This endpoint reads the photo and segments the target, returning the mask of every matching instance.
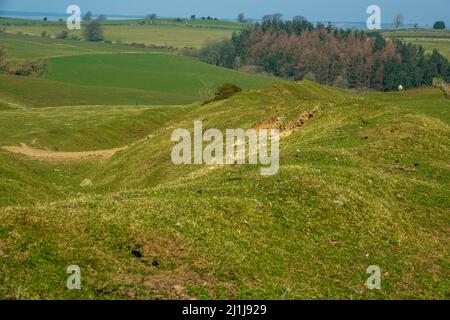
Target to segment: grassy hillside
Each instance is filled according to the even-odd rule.
[[[0,100],[18,107],[51,107],[85,105],[168,105],[177,104],[189,102],[197,99],[195,91],[190,95],[156,91],[124,88],[108,87],[99,86],[95,87],[80,85],[75,85],[48,80],[40,78],[0,75]]]
[[[66,58],[56,58],[49,60],[49,72],[40,78],[0,75],[0,100],[10,102],[24,106],[44,107],[49,106],[100,105],[165,105],[184,104],[202,100],[201,90],[207,90],[212,93],[223,83],[232,82],[244,88],[251,88],[279,81],[273,78],[246,74],[227,69],[211,66],[194,59],[180,56],[160,54],[129,54],[125,55],[89,55]],[[102,62],[101,68],[94,68],[95,64]]]
[[[395,97],[387,104],[373,96],[368,98],[305,82],[245,91],[225,101],[204,105],[194,104],[184,110],[182,117],[173,117],[155,130],[148,128],[153,137],[138,142],[105,162],[54,164],[59,170],[46,176],[36,174],[50,169],[52,165],[1,152],[2,166],[8,165],[8,181],[20,181],[20,175],[32,171],[31,182],[41,178],[41,193],[46,194],[45,185],[78,184],[82,177],[92,179],[93,187],[65,192],[58,202],[43,201],[37,206],[27,205],[0,208],[0,296],[22,298],[123,298],[128,299],[159,298],[336,298],[340,299],[395,298],[447,298],[449,293],[448,210],[450,171],[448,164],[450,126],[435,117],[402,109],[402,97]],[[261,177],[257,166],[174,166],[170,161],[170,134],[174,128],[191,128],[195,119],[203,119],[205,128],[254,127],[280,116],[289,128],[304,112],[319,110],[305,125],[285,132],[281,142],[281,167],[278,176]],[[83,288],[76,292],[65,289],[66,267],[74,264],[81,266]],[[365,286],[367,266],[376,264],[382,269],[382,291],[369,291]],[[40,146],[52,146],[54,137],[40,133]],[[70,134],[56,132],[66,144],[60,148],[71,149]],[[125,132],[129,121],[116,121],[114,125]],[[104,131],[92,123],[93,137]],[[9,134],[10,142],[22,139],[20,132],[16,136]],[[21,193],[9,194],[20,203]],[[99,141],[98,147],[113,146]],[[435,99],[425,95],[428,102]],[[65,117],[63,112],[54,117]]]
[[[449,100],[445,98],[444,94],[440,91],[432,88],[420,88],[401,92],[392,92],[388,93],[376,92],[363,93],[364,97],[372,98],[376,101],[381,101],[385,104],[421,114],[425,114],[436,118],[450,125],[450,113]]]
[[[104,87],[112,87],[156,91],[170,94],[185,95],[190,97],[191,101],[181,101],[185,103],[198,99],[199,89],[208,88],[214,91],[219,86],[226,82],[232,82],[244,88],[253,88],[274,82],[274,78],[250,75],[223,68],[218,68],[189,57],[166,54],[155,54],[87,55],[49,59],[49,69],[44,79],[52,80],[71,84]]]
[[[137,141],[144,139],[162,127],[169,121],[173,121],[184,114],[186,108],[180,107],[141,107],[119,106],[93,106],[83,107],[72,107],[42,108],[37,109],[13,108],[5,110],[0,110],[0,146],[12,146],[24,143],[34,148],[57,151],[84,151],[115,148],[133,144]],[[79,192],[83,190],[79,185],[86,171],[95,167],[95,163],[87,162],[77,164],[61,162],[55,164],[31,162],[22,156],[14,156],[1,150],[0,155],[0,187],[2,191],[0,195],[0,206],[17,204],[32,203],[36,201],[49,201],[64,198],[71,192]]]
[[[246,74],[205,64],[195,59],[166,52],[112,44],[92,43],[81,41],[67,41],[27,36],[17,36],[0,33],[1,44],[7,48],[9,59],[13,60],[28,59],[42,59],[47,65],[48,72],[41,78],[0,75],[0,101],[7,102],[21,106],[48,107],[55,106],[94,105],[162,105],[187,104],[204,98],[202,92],[214,93],[216,88],[226,82],[233,82],[244,88],[252,88],[278,81],[274,78]]]
[[[170,121],[177,119],[185,113],[187,108],[180,106],[144,106],[140,107],[130,106],[79,106],[73,107],[27,108],[1,111],[0,128],[1,145],[15,145],[21,143],[29,144],[41,149],[72,151],[107,149],[130,144],[140,139],[144,138]],[[22,123],[19,128],[16,123]]]

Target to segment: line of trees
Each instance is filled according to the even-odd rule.
[[[253,28],[234,33],[230,40],[208,42],[199,52],[200,59],[214,65],[231,68],[251,67],[255,70],[266,72],[277,76],[295,80],[310,79],[320,83],[360,89],[394,90],[400,85],[406,88],[432,84],[433,78],[437,76],[450,82],[450,69],[448,60],[436,51],[427,54],[422,47],[393,40],[387,40],[377,32],[369,33],[357,30],[339,29],[323,24],[313,25],[303,17],[298,17],[292,21],[282,21],[279,15],[266,16],[262,24],[256,24]]]

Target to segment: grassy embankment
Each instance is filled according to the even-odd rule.
[[[395,107],[398,96],[393,95],[388,104],[310,83],[280,84],[267,88],[246,91],[226,101],[201,106],[195,103],[153,132],[151,138],[137,143],[104,163],[52,164],[59,170],[50,178],[39,176],[39,185],[49,184],[49,189],[64,185],[67,189],[60,201],[49,203],[36,193],[40,205],[23,205],[2,208],[0,234],[2,271],[1,296],[6,297],[39,298],[212,298],[444,298],[448,296],[448,186],[450,175],[448,161],[450,128],[447,123],[436,118]],[[170,132],[177,127],[191,128],[194,120],[203,119],[206,127],[253,127],[281,115],[286,123],[294,122],[301,114],[319,106],[321,110],[304,125],[282,139],[280,173],[272,177],[261,177],[257,166],[204,167],[200,166],[174,166],[170,161]],[[14,159],[9,179],[16,182],[27,168],[34,177],[53,166],[2,152],[2,157]],[[366,267],[373,264],[379,265],[383,273],[383,290],[370,292],[364,287]],[[75,263],[82,268],[83,290],[75,292],[65,289],[65,268]],[[113,131],[99,129],[92,132],[98,139],[98,149],[111,145],[100,141],[114,135]],[[51,147],[56,136],[41,134],[40,145]],[[76,190],[82,177],[91,179],[95,185],[83,190]],[[431,98],[418,92],[414,99],[428,103]],[[23,192],[18,190],[11,196],[20,203]],[[62,135],[68,147],[74,144],[68,135]],[[127,121],[117,123],[116,128],[127,127]],[[29,186],[27,197],[33,197],[34,188]]]

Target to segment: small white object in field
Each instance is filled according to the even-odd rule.
[[[402,85],[399,85],[398,90],[399,91],[403,91],[404,89]]]
[[[91,180],[89,179],[85,179],[80,183],[80,187],[88,187],[93,186],[93,184]]]

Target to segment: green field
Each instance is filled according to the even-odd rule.
[[[199,99],[194,91],[191,95],[174,94],[169,92],[162,92],[145,90],[109,87],[96,87],[72,85],[60,82],[47,80],[40,78],[27,78],[14,76],[0,75],[0,101],[7,105],[19,107],[50,107],[67,106],[90,105],[164,105],[179,104],[188,101]]]
[[[390,31],[383,31],[382,34],[388,38],[397,39],[417,45],[420,45],[430,52],[435,49],[436,49],[448,59],[450,59],[450,30],[439,30],[417,29],[419,30],[411,29],[406,30]]]
[[[2,110],[2,116],[0,120],[1,145],[14,145],[20,143],[26,143],[42,149],[49,148],[56,150],[74,151],[93,150],[101,148],[107,149],[132,143],[147,136],[168,122],[182,116],[187,107],[179,106],[145,106],[141,107],[127,106],[79,106],[73,107],[30,108]],[[18,122],[22,124],[20,128],[16,128]],[[83,141],[82,146],[78,141]]]
[[[377,101],[381,101],[386,104],[421,114],[426,114],[442,121],[449,125],[450,125],[450,107],[449,102],[440,91],[430,88],[420,88],[402,92],[385,93],[377,92],[372,92],[364,94],[365,97],[372,98]]]
[[[445,298],[448,293],[448,184],[450,177],[448,162],[450,127],[438,119],[396,108],[394,98],[388,104],[305,82],[298,84],[281,84],[265,89],[250,90],[226,101],[202,106],[195,104],[184,110],[174,109],[168,122],[159,116],[163,109],[150,111],[148,120],[155,116],[161,122],[156,126],[144,121],[140,128],[152,134],[152,138],[138,142],[106,162],[47,163],[28,160],[24,157],[1,152],[3,190],[15,190],[3,197],[3,204],[24,205],[0,209],[2,279],[0,296],[22,298],[269,298],[273,299],[316,298],[362,299],[373,298]],[[171,148],[170,133],[175,127],[190,128],[195,119],[204,118],[206,128],[251,127],[277,115],[284,116],[286,122],[294,121],[300,113],[321,106],[321,112],[304,126],[282,139],[280,174],[272,177],[261,177],[257,166],[228,166],[213,168],[198,166],[174,166],[168,157]],[[64,131],[54,129],[59,117],[62,124],[72,118],[71,113],[44,109],[16,112],[25,122],[0,133],[10,143],[28,141],[35,135],[41,148],[76,150],[118,146],[133,136],[115,141],[117,132],[128,132],[131,119],[141,119],[140,114],[114,116],[119,109],[113,109],[108,116],[103,113],[110,107],[80,109],[80,113]],[[383,270],[383,290],[373,292],[364,288],[365,270],[371,264],[378,264]],[[83,289],[78,292],[65,290],[65,268],[73,263],[83,269]],[[79,188],[79,182],[85,178],[91,179],[94,184],[91,188]],[[415,100],[430,101],[430,96],[417,93]],[[22,129],[28,122],[35,134]],[[41,202],[39,206],[30,205],[34,197]],[[1,111],[10,118],[15,111]],[[140,259],[133,255],[137,250],[143,255]],[[343,202],[343,206],[335,204],[336,198]],[[112,124],[116,130],[104,130]],[[98,117],[99,123],[88,121]]]
[[[442,39],[446,39],[450,38],[450,29],[439,30],[427,29],[402,29],[398,30],[383,30],[382,32],[384,36],[391,38],[429,38]]]
[[[130,54],[108,55],[92,55],[76,56],[68,58],[53,58],[49,60],[49,70],[44,79],[57,81],[71,84],[104,87],[111,87],[157,91],[186,97],[185,101],[180,101],[181,104],[198,100],[198,91],[204,86],[214,89],[226,82],[232,82],[244,88],[251,88],[269,84],[275,80],[273,78],[249,75],[222,68],[218,68],[201,62],[192,58],[168,54]]]
[[[68,57],[54,58],[47,60],[49,72],[41,78],[28,78],[13,76],[0,75],[0,99],[14,104],[34,106],[38,107],[103,104],[116,105],[165,105],[184,104],[203,99],[201,95],[202,89],[208,89],[213,93],[216,88],[226,82],[233,82],[245,88],[251,88],[272,83],[278,80],[274,78],[250,75],[223,68],[219,68],[202,63],[195,59],[171,54],[153,54],[84,55]]]
[[[106,54],[104,53],[157,52],[154,50],[146,49],[116,44],[109,44],[97,42],[76,41],[68,40],[62,40],[39,37],[24,35],[20,35],[5,33],[0,33],[0,42],[1,46],[7,49],[10,59],[18,60],[25,59],[43,59],[53,57],[100,53]]]
[[[214,93],[216,88],[226,82],[232,82],[244,88],[252,88],[273,83],[278,80],[274,78],[246,74],[228,69],[215,67],[201,62],[196,59],[160,50],[142,49],[128,46],[80,41],[67,41],[20,35],[0,34],[0,41],[7,48],[9,59],[18,60],[32,57],[46,62],[48,71],[41,77],[21,77],[0,75],[0,100],[18,105],[42,107],[57,106],[87,105],[166,105],[185,104],[204,99],[201,92]]]
[[[232,31],[224,29],[214,29],[202,28],[202,29],[173,26],[131,26],[127,27],[119,26],[104,26],[104,34],[105,40],[116,42],[131,43],[143,43],[147,45],[154,45],[178,48],[183,48],[188,47],[199,48],[208,40],[227,38],[231,36]],[[10,32],[14,33],[21,32],[26,35],[40,36],[41,32],[45,30],[53,37],[66,28],[62,26],[51,26],[47,27],[35,26],[14,26],[7,29]],[[78,31],[70,33],[82,38],[82,32]]]

